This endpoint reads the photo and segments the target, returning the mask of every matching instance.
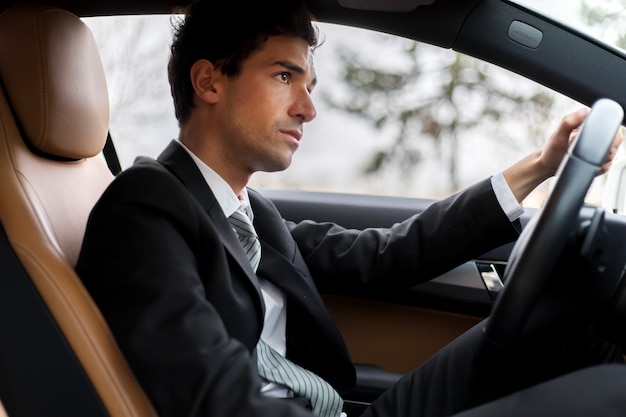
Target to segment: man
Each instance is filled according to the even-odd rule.
[[[92,211],[77,270],[110,325],[134,372],[161,416],[311,416],[339,416],[342,411],[339,393],[354,385],[354,369],[342,339],[324,307],[318,292],[361,285],[411,286],[518,236],[515,222],[521,211],[519,203],[532,189],[555,172],[567,148],[572,133],[583,123],[586,110],[566,116],[543,148],[499,174],[428,208],[425,212],[387,230],[350,231],[331,224],[284,222],[271,202],[246,186],[253,172],[287,169],[303,135],[303,126],[317,115],[310,94],[317,83],[311,54],[318,40],[306,8],[296,0],[248,3],[195,1],[175,33],[168,69],[180,134],[155,161],[144,157],[115,179]],[[440,415],[460,411],[553,376],[549,374],[520,386],[490,390],[498,381],[485,381],[486,371],[465,366],[480,337],[477,331],[471,331],[401,383],[367,411],[366,415]],[[603,344],[592,337],[590,343],[573,344],[578,357]],[[610,361],[617,356],[609,344],[607,353],[588,361]],[[446,388],[446,379],[459,379],[458,389]],[[562,360],[565,371],[583,366]],[[476,394],[473,383],[485,383],[485,392]],[[440,373],[442,361],[455,366]],[[554,362],[559,362],[560,350],[555,349]],[[255,230],[247,229],[251,220]]]

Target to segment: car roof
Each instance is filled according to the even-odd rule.
[[[483,0],[425,0],[433,3],[427,7],[416,7],[411,12],[393,13],[384,11],[358,10],[343,6],[336,0],[305,0],[317,20],[324,22],[344,24],[377,30],[414,38],[422,33],[421,40],[441,46],[450,47],[465,18],[472,8]],[[49,0],[47,4],[64,8],[82,17],[95,16],[146,14],[167,14],[180,10],[189,2],[182,0],[70,0]],[[17,4],[41,4],[39,0],[0,0],[0,11]],[[395,3],[403,4],[408,0],[386,0],[373,3],[388,5]],[[350,4],[357,4],[361,2],[372,3],[367,0],[349,0]]]
[[[80,16],[116,15],[133,14],[147,14],[168,13],[176,7],[182,6],[187,2],[179,0],[109,0],[111,1],[99,0],[84,1],[78,0],[52,0],[45,3],[47,4],[60,7],[68,10]],[[33,0],[0,0],[0,11],[15,5],[26,4],[41,4],[41,1]]]

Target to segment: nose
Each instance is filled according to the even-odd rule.
[[[299,119],[303,123],[309,122],[313,120],[316,116],[316,109],[311,97],[310,93],[307,88],[303,90],[298,96],[292,108],[292,112],[291,116]]]

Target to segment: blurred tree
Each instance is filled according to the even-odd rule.
[[[556,95],[545,88],[502,69],[465,55],[400,38],[371,33],[383,47],[386,55],[360,51],[346,45],[339,48],[338,55],[343,71],[341,78],[343,88],[322,92],[324,99],[332,108],[357,116],[369,122],[384,135],[392,139],[391,144],[382,146],[371,157],[365,169],[367,173],[378,174],[391,169],[406,177],[425,160],[438,161],[439,175],[447,177],[447,192],[455,191],[467,184],[462,180],[459,167],[462,158],[460,142],[490,140],[489,148],[498,150],[534,146],[544,141]],[[497,158],[499,155],[485,154],[484,158]],[[377,55],[376,62],[367,59]]]

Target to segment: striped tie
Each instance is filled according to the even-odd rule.
[[[343,401],[337,392],[322,378],[290,361],[280,354],[260,338],[257,347],[257,354],[259,375],[268,380],[288,387],[293,391],[295,396],[309,398],[314,414],[324,417],[340,417],[343,405]],[[240,206],[228,219],[237,234],[255,273],[260,262],[261,252],[260,242],[249,217],[245,212],[244,206]]]
[[[259,240],[249,217],[244,211],[245,210],[244,206],[240,206],[229,218],[229,221],[236,232],[253,269],[256,273],[260,260],[261,254],[261,246]]]
[[[303,397],[307,398],[311,401],[312,411],[315,415],[326,417],[339,417],[342,411],[343,405],[343,401],[337,392],[322,378],[290,361],[277,352],[261,339],[260,339],[257,345],[257,350],[259,374],[266,379],[286,386],[290,387],[296,397]]]

